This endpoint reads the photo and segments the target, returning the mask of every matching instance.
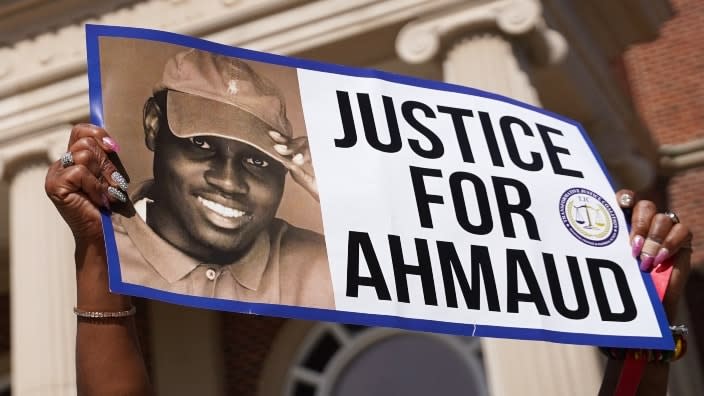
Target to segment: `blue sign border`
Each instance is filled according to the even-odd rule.
[[[110,211],[103,210],[101,214],[107,255],[111,291],[136,296],[150,298],[187,306],[243,313],[253,313],[280,317],[327,321],[372,326],[394,327],[403,329],[460,335],[548,341],[572,344],[635,348],[675,349],[666,317],[650,275],[645,272],[641,274],[656,315],[662,337],[617,336],[582,333],[573,333],[539,329],[466,324],[419,319],[282,305],[243,302],[230,300],[183,295],[122,282],[117,249]],[[400,75],[369,69],[356,68],[289,57],[229,46],[189,36],[149,29],[87,24],[86,37],[91,123],[104,126],[100,68],[99,37],[115,37],[148,40],[180,45],[218,53],[229,56],[285,66],[358,77],[372,78],[414,86],[478,96],[505,102],[547,115],[573,125],[580,131],[612,187],[614,183],[595,147],[580,124],[561,115],[500,95],[464,86]]]

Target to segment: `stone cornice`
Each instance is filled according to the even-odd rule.
[[[123,8],[86,22],[149,27],[200,36],[213,41],[276,53],[290,54],[398,23],[460,3],[461,0],[333,0],[318,2],[287,0],[238,1],[234,0],[149,0],[127,8]],[[85,74],[85,48],[82,23],[16,43],[13,47],[0,49],[0,145],[60,123],[86,119],[88,114],[87,81]]]
[[[21,168],[28,161],[38,161],[48,164],[58,159],[61,154],[65,152],[69,134],[71,128],[71,124],[59,124],[38,132],[30,138],[16,140],[10,144],[0,146],[0,179],[5,180],[11,180],[17,170]]]
[[[213,41],[283,54],[293,54],[377,29],[437,12],[467,1],[468,0],[327,0],[308,3],[288,12],[270,16],[245,25],[235,26],[205,37]]]
[[[203,35],[211,33],[223,27],[245,22],[261,15],[300,4],[304,0],[260,0],[256,1],[226,0],[149,0],[127,7],[120,8],[93,18],[84,19],[77,16],[80,22],[58,28],[54,31],[50,21],[44,21],[46,32],[18,42],[0,49],[0,97],[11,95],[70,76],[77,74],[85,70],[85,45],[83,25],[87,23],[133,26],[161,29],[193,35]]]
[[[448,5],[457,4],[461,0],[333,0],[318,2],[298,0],[261,0],[257,1],[227,0],[150,0],[128,7],[124,7],[103,15],[17,42],[10,46],[0,47],[0,98],[26,91],[38,86],[78,74],[85,70],[85,50],[83,24],[90,23],[147,27],[203,37],[216,42],[281,53],[292,53],[354,34],[441,9]]]
[[[396,43],[396,51],[402,59],[410,63],[421,63],[428,62],[442,51],[444,42],[465,32],[478,31],[484,29],[495,29],[509,36],[513,36],[523,41],[533,61],[539,64],[551,64],[559,62],[567,54],[567,45],[563,37],[557,32],[548,28],[542,19],[542,6],[538,0],[498,0],[481,4],[469,3],[437,15],[411,22],[402,29],[398,36]]]
[[[654,143],[645,127],[640,123],[628,98],[619,88],[609,64],[629,44],[653,38],[668,14],[665,0],[653,1],[653,11],[634,10],[632,15],[623,15],[623,4],[603,0],[589,2],[564,2],[557,0],[495,0],[490,2],[464,4],[453,9],[411,22],[403,28],[397,38],[396,49],[400,57],[409,63],[422,63],[441,56],[462,37],[489,30],[499,33],[519,45],[534,66],[527,69],[546,107],[579,120],[589,127],[590,134],[620,180],[635,188],[644,188],[652,184],[655,177]],[[604,41],[604,33],[611,33],[616,36]],[[637,3],[641,0],[623,0],[632,3]],[[615,136],[620,144],[613,144]],[[624,21],[618,23],[619,14]]]
[[[3,0],[0,4],[0,46],[8,46],[31,37],[35,37],[44,33],[49,30],[56,31],[65,26],[73,25],[80,21],[99,15],[111,12],[118,9],[138,2],[140,0],[103,0],[99,1],[85,0]]]

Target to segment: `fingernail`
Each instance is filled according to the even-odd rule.
[[[636,256],[637,258],[640,253],[644,243],[644,238],[638,235],[637,235],[633,238],[632,243],[632,255],[635,259]]]
[[[622,207],[626,208],[630,207],[633,201],[633,197],[629,194],[622,194],[620,198],[619,202]]]
[[[102,195],[103,201],[103,205],[107,210],[111,210],[111,209],[108,196],[105,194]]]
[[[128,189],[128,183],[122,174],[117,171],[114,171],[111,175],[112,180],[116,183],[117,183],[120,189],[126,192]]]
[[[304,164],[304,158],[302,154],[298,153],[292,157],[292,162],[299,166]]]
[[[285,155],[288,150],[288,147],[285,145],[279,144],[277,144],[273,146],[276,151],[280,154]]]
[[[649,271],[651,268],[653,264],[654,258],[651,256],[646,254],[642,254],[641,256],[640,269],[642,271]]]
[[[281,138],[282,136],[279,132],[271,130],[267,132],[271,137],[275,139],[277,138]]]
[[[669,254],[669,250],[666,248],[661,248],[656,255],[654,259],[653,265],[656,266],[660,265],[664,260],[668,258]]]
[[[128,202],[127,201],[127,197],[123,192],[116,188],[112,186],[109,186],[107,190],[108,194],[114,198],[124,203]]]
[[[102,137],[102,142],[107,146],[114,152],[118,152],[120,151],[120,147],[117,142],[113,139],[109,137]]]

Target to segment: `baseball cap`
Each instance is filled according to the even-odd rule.
[[[283,96],[274,84],[258,74],[244,61],[234,58],[208,52],[192,49],[179,53],[169,60],[165,65],[161,82],[155,87],[155,91],[167,89],[167,118],[170,129],[175,136],[185,138],[196,136],[214,136],[237,140],[250,145],[282,163],[285,159],[273,149],[274,141],[267,135],[267,129],[275,131],[285,136],[292,137],[292,129],[286,114],[285,102]],[[251,127],[253,123],[263,123],[267,128]]]

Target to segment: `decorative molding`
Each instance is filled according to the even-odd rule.
[[[37,24],[46,26],[46,32],[0,49],[0,98],[32,89],[41,85],[79,74],[85,70],[85,50],[83,24],[90,23],[152,28],[199,36],[216,42],[281,53],[291,53],[339,39],[344,34],[352,34],[373,29],[441,9],[449,5],[456,5],[462,0],[333,0],[318,2],[302,0],[262,0],[258,1],[224,0],[148,0],[70,25],[52,31],[50,21],[36,21]]]
[[[424,28],[432,43],[434,35],[438,37],[438,45],[462,33],[471,25],[466,20],[474,20],[473,29],[489,28],[514,37],[525,45],[534,63],[559,64],[556,68],[537,68],[536,72],[544,73],[545,85],[565,88],[557,98],[572,97],[572,101],[557,101],[569,105],[566,109],[547,106],[583,122],[607,118],[612,126],[592,135],[615,130],[626,131],[628,144],[651,158],[654,148],[647,131],[637,119],[627,99],[610,77],[605,50],[595,36],[602,33],[597,25],[576,15],[578,7],[595,8],[580,2],[570,5],[550,0],[543,0],[544,10],[536,0],[498,0],[491,2],[467,2],[460,0],[339,0],[317,1],[295,0],[265,0],[258,2],[215,0],[146,0],[71,26],[67,26],[14,43],[12,47],[0,47],[0,147],[40,136],[53,125],[70,123],[87,119],[88,103],[82,23],[87,22],[145,26],[202,36],[213,41],[284,54],[295,54],[389,26],[395,26],[422,16],[431,16],[408,24],[396,38],[412,48],[413,40],[406,44],[403,37],[410,31],[421,42]],[[561,50],[562,34],[570,40],[569,56],[560,62],[565,51]],[[618,42],[645,39],[627,32]],[[60,2],[34,0],[43,4],[84,2],[89,0],[67,0]],[[35,22],[51,30],[50,20],[45,17]],[[658,12],[650,19],[653,23],[662,19],[663,12]],[[545,28],[544,19],[560,33]],[[606,0],[595,0],[603,7]],[[541,95],[546,86],[538,86]],[[122,0],[110,0],[115,4]]]
[[[0,2],[0,19],[2,23],[0,27],[0,46],[4,45],[8,46],[31,37],[35,37],[47,31],[55,31],[65,26],[74,25],[78,21],[84,20],[96,15],[108,13],[125,6],[138,2],[140,0],[103,0],[99,1],[87,0],[6,0]]]
[[[0,97],[24,91],[53,80],[79,73],[85,69],[85,50],[83,25],[88,23],[155,28],[195,35],[207,34],[222,27],[244,22],[269,12],[273,12],[285,7],[291,7],[304,2],[304,0],[262,0],[254,2],[211,0],[149,0],[121,7],[125,2],[116,2],[118,7],[111,12],[99,13],[97,17],[87,18],[84,13],[78,13],[74,16],[80,22],[54,29],[54,22],[48,16],[44,19],[32,22],[45,28],[45,32],[17,42],[1,50],[3,54],[0,70]]]
[[[458,4],[463,0],[332,0],[317,2],[298,0],[273,0],[228,2],[223,0],[148,0],[73,26],[69,26],[16,43],[13,47],[0,49],[0,71],[5,70],[4,77],[0,77],[0,145],[59,123],[82,120],[88,117],[87,81],[85,73],[85,50],[82,24],[86,22],[151,27],[193,35],[201,35],[208,40],[260,50],[285,54],[291,54],[399,23]]]
[[[310,2],[293,10],[277,14],[242,25],[235,25],[205,38],[213,41],[281,54],[293,54],[343,40],[363,33],[370,32],[417,18],[423,15],[433,14],[465,2],[467,0],[328,0]]]
[[[68,122],[72,120],[70,110],[77,106],[81,107],[83,116],[88,112],[88,87],[86,75],[81,75],[77,77],[66,78],[52,84],[48,84],[39,88],[0,99],[0,146],[3,142],[30,131],[42,130],[51,125],[57,123],[57,117]]]
[[[423,63],[429,61],[439,54],[443,47],[443,41],[457,36],[467,31],[487,29],[497,29],[506,35],[515,37],[525,42],[533,61],[538,64],[552,64],[560,62],[567,54],[567,45],[563,37],[557,32],[548,28],[542,17],[542,5],[536,0],[498,0],[489,3],[464,5],[441,14],[411,22],[402,29],[397,37],[396,48],[398,55],[408,63]]]
[[[469,4],[409,23],[398,35],[396,46],[398,55],[407,62],[418,63],[427,62],[437,56],[446,57],[448,49],[460,43],[462,38],[473,31],[480,35],[492,30],[520,44],[532,66],[553,66],[549,67],[531,67],[527,69],[544,106],[588,124],[599,122],[598,128],[587,128],[617,180],[633,188],[647,188],[654,182],[656,169],[653,141],[647,130],[637,117],[626,95],[620,91],[609,65],[611,51],[617,48],[622,52],[625,45],[650,38],[667,14],[661,5],[666,2],[660,0],[648,23],[642,26],[630,20],[623,22],[623,27],[613,30],[617,24],[613,15],[606,16],[615,36],[607,47],[603,39],[604,30],[600,18],[591,18],[610,6],[619,10],[622,6],[604,1],[569,3],[550,0],[497,0],[483,4]],[[613,138],[615,134],[620,141],[619,152],[614,152]],[[632,18],[637,21],[645,17],[639,12]]]
[[[11,180],[14,176],[17,170],[21,169],[24,163],[28,161],[41,161],[48,165],[50,163],[57,160],[61,154],[65,152],[68,136],[72,126],[69,124],[56,125],[43,131],[33,134],[31,138],[20,140],[7,145],[0,146],[0,180]]]
[[[659,146],[658,150],[660,170],[667,176],[673,176],[691,169],[704,166],[704,138],[696,138],[686,142],[677,144],[664,144]]]
[[[514,45],[503,35],[496,31],[481,31],[458,39],[445,51],[443,62],[443,77],[445,81],[456,84],[465,85],[499,94],[537,106],[541,105],[538,91],[530,79],[524,60],[524,52],[516,50]]]

